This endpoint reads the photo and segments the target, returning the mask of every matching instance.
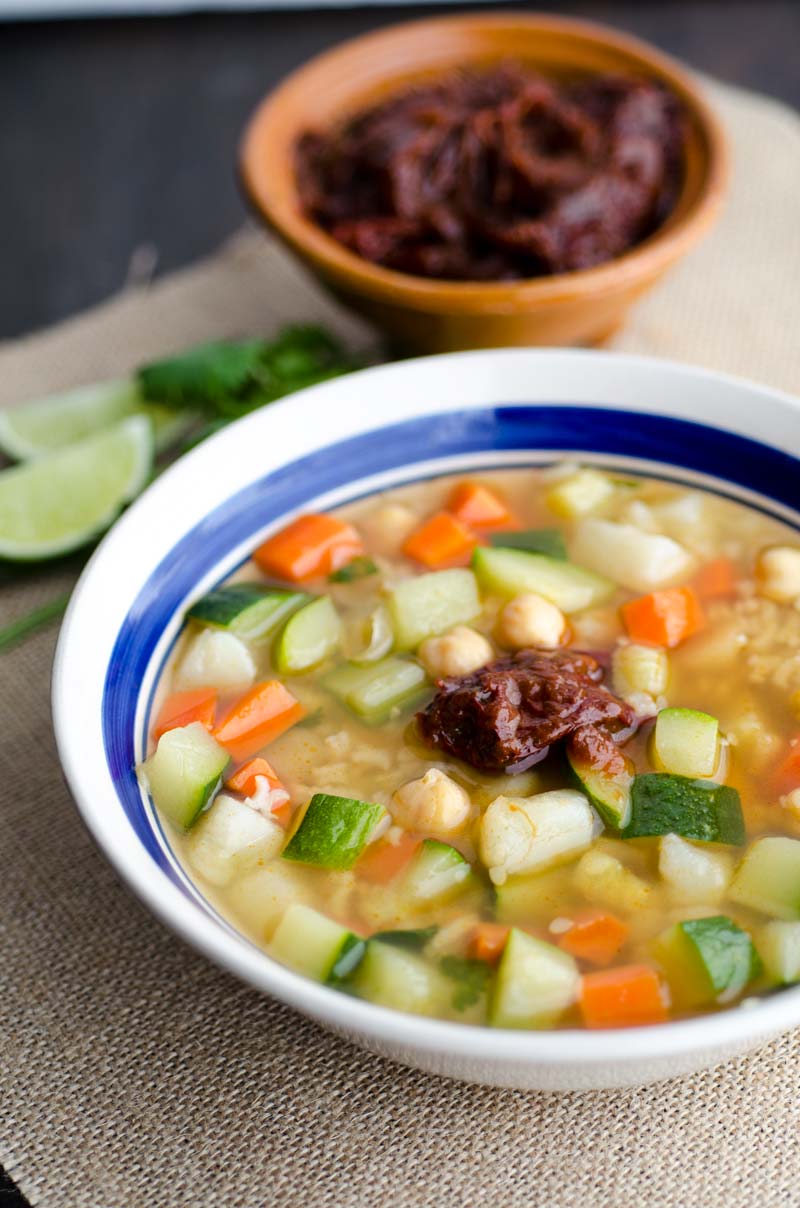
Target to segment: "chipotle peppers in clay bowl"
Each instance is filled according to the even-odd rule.
[[[727,177],[725,137],[693,81],[673,61],[635,39],[588,23],[536,16],[480,14],[417,21],[358,38],[312,60],[261,103],[244,134],[241,157],[243,184],[257,213],[342,301],[381,327],[390,342],[409,351],[438,352],[472,347],[598,343],[615,331],[629,307],[701,238],[719,213]]]

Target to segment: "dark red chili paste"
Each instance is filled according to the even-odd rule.
[[[483,72],[454,72],[437,83],[407,91],[359,114],[333,132],[305,132],[296,148],[298,189],[302,209],[341,243],[368,260],[405,273],[456,280],[510,280],[588,268],[610,260],[640,242],[660,226],[674,207],[682,180],[684,132],[680,103],[670,91],[648,79],[601,76],[558,84],[511,62]]]
[[[621,742],[632,734],[638,722],[632,709],[601,684],[603,670],[591,655],[573,651],[543,651],[528,649],[510,658],[499,660],[466,677],[439,680],[435,699],[416,717],[422,737],[428,743],[484,772],[520,771],[545,759],[552,745],[580,731],[582,745],[596,751],[603,745],[601,734],[593,744],[590,733],[597,729]]]

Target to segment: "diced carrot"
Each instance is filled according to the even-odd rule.
[[[456,518],[466,525],[477,528],[506,527],[517,525],[517,520],[504,501],[488,488],[479,483],[466,481],[454,487],[449,500],[448,509]]]
[[[704,565],[694,577],[693,584],[698,595],[703,599],[725,598],[735,594],[737,577],[735,566],[729,558],[722,556]]]
[[[327,514],[308,514],[300,517],[262,544],[253,554],[254,560],[265,573],[288,581],[299,581],[335,572],[354,558],[364,553],[363,543],[353,526]]]
[[[291,818],[292,806],[290,795],[273,768],[264,758],[257,757],[240,766],[225,782],[226,787],[247,797],[253,797],[258,791],[257,778],[262,777],[267,781],[270,791],[279,795],[270,811],[273,818],[283,826],[287,826]]]
[[[634,641],[673,648],[702,629],[706,622],[700,602],[694,589],[690,585],[657,591],[622,605],[622,618],[629,637]]]
[[[394,879],[409,863],[421,844],[421,840],[403,832],[397,844],[384,839],[369,846],[356,865],[357,874],[368,882],[379,884],[385,884]]]
[[[271,810],[272,817],[285,829],[287,828],[291,819],[293,808],[291,799],[287,798],[285,801]]]
[[[610,965],[623,946],[629,933],[629,927],[615,916],[601,911],[587,911],[576,917],[572,927],[558,937],[558,946],[578,959],[600,966]]]
[[[408,556],[422,563],[431,570],[467,564],[478,541],[476,535],[461,521],[445,510],[433,516],[409,536],[403,546],[403,552]]]
[[[666,1020],[668,1014],[664,990],[657,972],[648,965],[630,965],[586,974],[581,978],[580,1007],[584,1022],[588,1028],[612,1028],[660,1023]]]
[[[779,766],[774,776],[773,785],[775,792],[779,795],[785,794],[800,786],[800,735],[790,745],[788,752]]]
[[[493,964],[498,961],[505,947],[511,927],[502,924],[486,922],[477,923],[471,934],[468,945],[468,952],[471,957]]]
[[[217,702],[217,692],[212,687],[173,693],[165,700],[153,728],[153,737],[157,740],[169,730],[185,726],[200,721],[209,731],[213,729]]]
[[[256,685],[241,697],[226,713],[213,731],[215,737],[230,753],[235,760],[246,760],[280,735],[304,715],[304,708],[279,681],[271,680]]]
[[[284,789],[282,782],[275,771],[265,758],[258,757],[248,761],[235,770],[226,780],[226,787],[247,797],[253,796],[257,791],[257,776],[266,779],[271,789]]]

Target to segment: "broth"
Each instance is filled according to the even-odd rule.
[[[789,526],[727,498],[656,479],[565,465],[434,478],[369,497],[268,540],[226,584],[258,586],[263,596],[211,594],[190,617],[158,690],[160,741],[141,771],[181,859],[208,898],[245,934],[287,965],[343,990],[398,1009],[502,1027],[627,1026],[713,1011],[800,977],[800,671],[800,544]],[[541,668],[552,666],[559,676],[559,695],[544,703]],[[524,753],[510,771],[486,761],[513,747]],[[592,691],[617,720],[597,720],[586,701]],[[517,718],[518,674],[527,676]],[[433,745],[433,715],[446,733]],[[592,656],[573,671],[577,651]],[[494,706],[505,691],[513,705]]]

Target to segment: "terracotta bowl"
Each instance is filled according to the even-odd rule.
[[[608,337],[623,321],[627,309],[703,236],[719,213],[727,180],[726,142],[721,127],[693,80],[674,61],[638,40],[594,24],[540,15],[480,13],[415,21],[357,38],[317,57],[293,74],[260,104],[247,126],[240,150],[244,188],[258,215],[344,303],[378,325],[395,344],[419,351],[432,352],[507,345],[555,345],[596,343]],[[548,75],[611,73],[646,76],[665,83],[681,98],[688,115],[685,180],[677,205],[667,222],[645,242],[609,263],[586,270],[513,282],[454,282],[417,277],[376,266],[346,249],[300,211],[292,155],[298,135],[310,128],[325,128],[401,89],[466,64],[483,66],[507,58],[519,59]]]

